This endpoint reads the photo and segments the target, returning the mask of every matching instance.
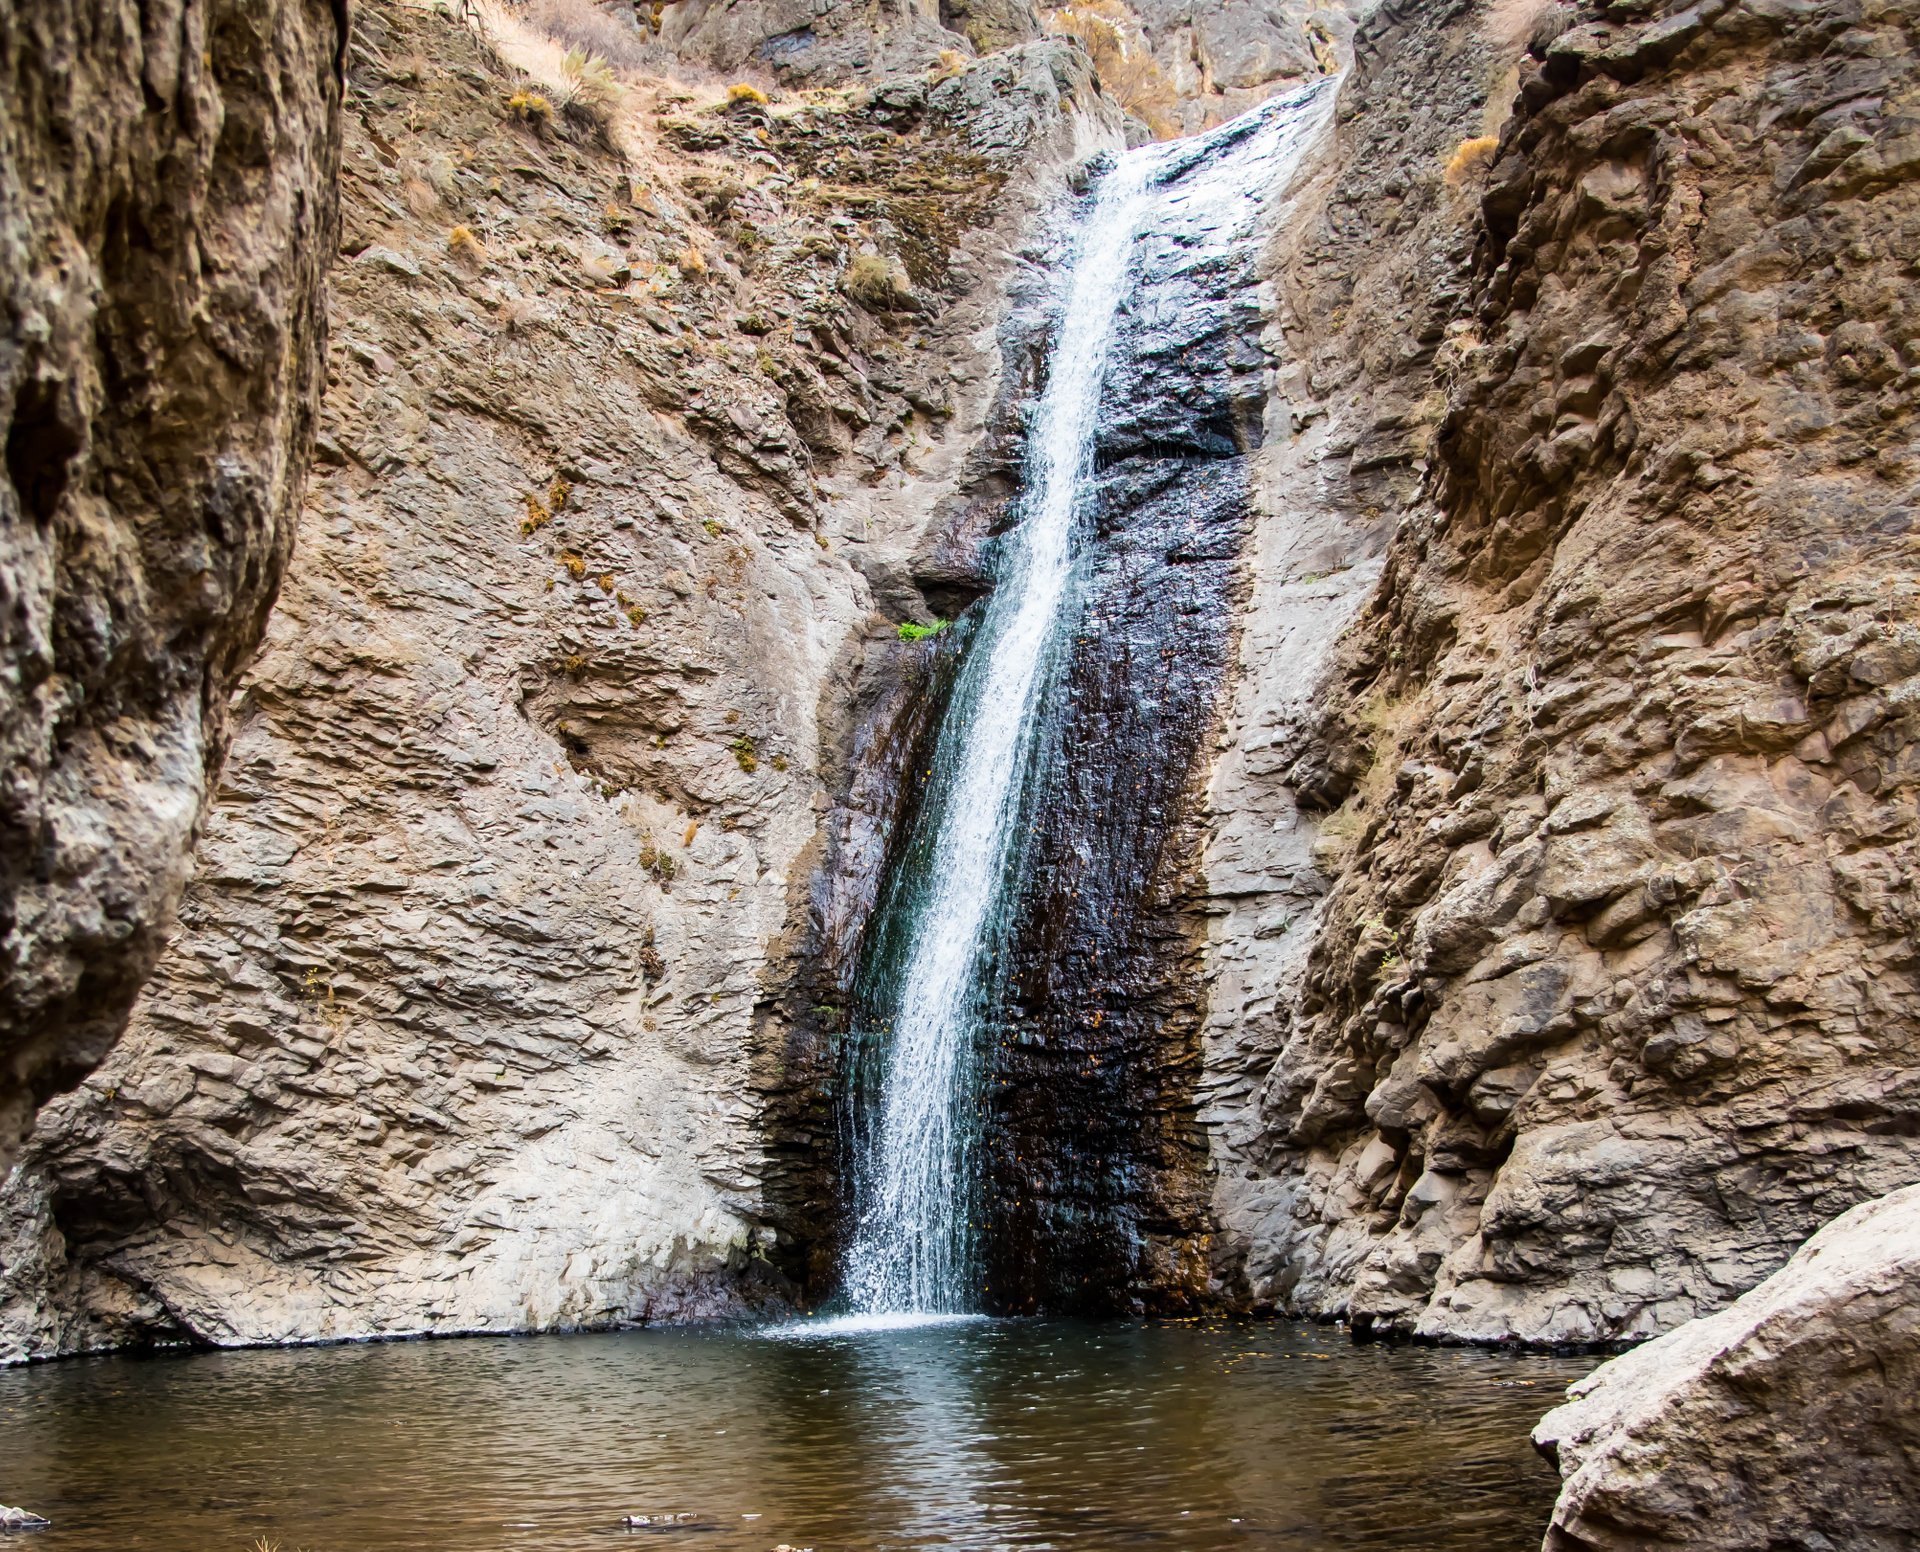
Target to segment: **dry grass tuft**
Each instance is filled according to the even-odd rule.
[[[484,245],[470,228],[464,224],[455,226],[449,231],[447,239],[448,250],[456,259],[475,264],[485,263],[486,255]]]
[[[599,57],[614,67],[634,71],[656,69],[662,61],[639,28],[620,19],[589,0],[528,0],[522,13],[525,23],[569,49],[585,55]]]
[[[704,256],[696,246],[690,244],[676,258],[675,263],[681,274],[690,279],[704,276],[708,271],[708,265]]]
[[[748,104],[764,106],[768,101],[767,95],[757,87],[745,82],[737,82],[729,87],[726,96],[726,106],[730,108]]]
[[[1485,173],[1491,166],[1499,144],[1498,136],[1486,135],[1465,140],[1455,150],[1445,166],[1443,175],[1447,186],[1452,189],[1459,189],[1473,179]]]
[[[1047,14],[1048,30],[1077,39],[1090,55],[1103,87],[1129,114],[1146,124],[1157,139],[1167,139],[1179,132],[1174,115],[1178,101],[1177,94],[1153,58],[1145,30],[1136,14],[1121,0],[1082,0]]]
[[[890,311],[911,304],[911,287],[896,264],[878,254],[864,253],[853,257],[842,276],[841,285],[846,294],[862,307],[872,312]]]

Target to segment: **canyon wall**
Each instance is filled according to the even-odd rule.
[[[1356,328],[1319,326],[1313,271],[1290,272],[1308,416],[1328,413],[1332,484],[1400,466],[1410,473],[1357,514],[1399,515],[1384,569],[1305,709],[1285,642],[1246,661],[1241,705],[1278,709],[1225,757],[1212,862],[1224,913],[1213,966],[1225,1278],[1252,1302],[1350,1316],[1358,1329],[1455,1339],[1606,1343],[1645,1337],[1730,1301],[1768,1274],[1833,1213],[1920,1177],[1914,867],[1916,839],[1915,400],[1920,381],[1913,255],[1920,250],[1914,5],[1711,3],[1543,7],[1531,20],[1514,113],[1493,147],[1462,146],[1455,167],[1482,197],[1470,223],[1407,224],[1445,195],[1438,136],[1394,214],[1428,289],[1367,325],[1379,352],[1407,351],[1395,397],[1344,399],[1311,350]],[[1445,42],[1443,18],[1388,6],[1379,21]],[[1375,179],[1394,174],[1358,139],[1351,165]],[[1349,135],[1368,123],[1366,69]]]
[[[918,651],[895,639],[902,618],[932,619],[907,562],[977,437],[998,384],[1000,293],[1021,262],[1012,245],[1068,164],[1120,139],[1119,119],[1067,44],[1047,41],[771,111],[752,97],[702,108],[664,83],[593,95],[522,77],[446,15],[372,2],[356,10],[329,390],[298,552],[261,658],[236,700],[236,741],[174,941],[112,1060],[49,1110],[6,1196],[4,1353],[17,1357],[137,1341],[245,1341],[577,1325],[726,1312],[791,1296],[775,1210],[789,1039],[781,1002],[811,906],[810,879],[851,733],[848,711]]]
[[[1606,1343],[1649,1337],[1751,1289],[1833,1213],[1916,1179],[1915,718],[1916,6],[1876,0],[1593,5],[1389,0],[1375,7],[1137,7],[1190,128],[1351,52],[1352,68],[1253,270],[1176,229],[1153,239],[1191,265],[1128,329],[1157,389],[1113,410],[1098,474],[1109,551],[1076,654],[1004,987],[1015,1016],[996,1066],[995,1279],[1005,1307],[1275,1307],[1433,1339]],[[235,742],[170,946],[115,1053],[48,1105],[0,1200],[0,1359],[161,1340],[242,1341],[602,1324],[773,1307],[832,1286],[842,1042],[865,936],[963,630],[904,641],[980,596],[982,544],[1008,516],[1070,207],[1068,170],[1140,131],[1024,3],[668,5],[644,46],[804,93],[703,102],[666,80],[599,80],[425,9],[368,0],[348,53],[344,210],[318,459],[283,600],[231,712]],[[202,146],[235,282],[157,255],[183,229],[90,185],[69,218],[92,262],[207,287],[14,340],[7,568],[23,675],[8,688],[21,871],[9,936],[16,1119],[104,1052],[160,943],[237,674],[277,582],[318,360],[317,263],[334,101],[321,9],[222,32],[302,63]],[[229,424],[166,408],[174,352],[217,376]]]
[[[248,6],[224,0],[173,0],[139,7],[100,0],[38,0],[0,10],[0,427],[6,438],[0,502],[0,930],[0,1177],[6,1172],[41,1100],[81,1079],[119,1037],[135,994],[162,949],[226,740],[226,697],[261,633],[287,558],[320,386],[324,328],[321,285],[334,231],[344,13],[332,0]]]

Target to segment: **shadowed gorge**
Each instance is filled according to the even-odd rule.
[[[0,1365],[0,1523],[62,1549],[586,1547],[613,1533],[766,1552],[1119,1545],[1812,1552],[1905,1545],[1920,1157],[1920,0],[357,0],[0,1],[0,858]],[[208,1484],[136,1515],[177,1417]]]

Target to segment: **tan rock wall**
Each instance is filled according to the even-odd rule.
[[[1410,508],[1379,588],[1342,649],[1319,721],[1300,740],[1288,784],[1316,816],[1330,892],[1258,1106],[1265,1260],[1253,1268],[1255,1294],[1384,1329],[1484,1340],[1607,1341],[1644,1337],[1729,1301],[1778,1266],[1814,1227],[1848,1205],[1917,1179],[1916,828],[1916,396],[1920,383],[1912,282],[1920,215],[1913,154],[1920,11],[1910,4],[1714,5],[1545,9],[1490,173],[1472,290],[1436,359],[1446,399],[1426,502]]]
[[[37,0],[0,9],[0,427],[6,439],[0,502],[0,885],[0,1174],[8,1165],[40,1099],[81,1079],[120,1035],[131,1000],[162,947],[225,738],[226,694],[258,640],[293,538],[293,514],[311,438],[323,348],[322,277],[333,234],[342,16],[330,0],[241,5],[233,0]]]
[[[1061,45],[998,54],[955,79],[908,78],[868,112],[839,99],[803,114],[630,98],[633,164],[607,151],[594,121],[513,102],[530,89],[468,33],[436,14],[373,2],[358,11],[329,398],[299,552],[260,663],[238,698],[236,746],[174,943],[114,1061],[41,1119],[42,1138],[7,1196],[5,1352],[12,1356],[158,1338],[240,1341],[557,1326],[715,1313],[781,1297],[761,1107],[781,1077],[781,996],[867,639],[891,643],[901,609],[922,607],[905,562],[979,432],[997,372],[997,285],[1051,171],[1118,133]],[[848,300],[840,279],[860,248],[885,250],[907,294],[875,313]]]

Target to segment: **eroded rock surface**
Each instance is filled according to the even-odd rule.
[[[1689,1323],[1603,1366],[1570,1388],[1570,1401],[1541,1421],[1534,1442],[1557,1461],[1565,1482],[1545,1543],[1547,1552],[1600,1552],[1604,1549],[1858,1549],[1873,1552],[1911,1546],[1920,1506],[1914,1463],[1920,1456],[1920,1419],[1911,1402],[1920,1378],[1920,1186],[1856,1207],[1820,1231],[1781,1269],[1722,1312]]]
[[[631,165],[604,149],[608,129],[553,105],[445,16],[375,2],[357,8],[330,396],[298,554],[261,660],[238,699],[236,745],[173,945],[113,1062],[49,1110],[6,1204],[4,1353],[19,1356],[158,1339],[244,1341],[585,1324],[731,1311],[788,1294],[778,1201],[791,1032],[779,1012],[856,706],[888,673],[898,620],[929,617],[907,561],[980,431],[998,372],[996,321],[1010,243],[1061,166],[1120,136],[1077,55],[1046,41],[806,109],[661,107],[615,129],[640,139]],[[864,249],[888,275],[884,294],[854,301],[849,261]]]
[[[119,1036],[135,994],[160,951],[188,869],[190,847],[224,749],[227,694],[260,635],[289,550],[323,367],[323,270],[332,246],[342,17],[328,0],[253,5],[187,0],[135,7],[101,0],[38,0],[0,10],[0,419],[6,442],[0,505],[0,952],[0,1175],[4,1173],[40,1099],[81,1079]]]
[[[1429,1337],[1595,1343],[1646,1337],[1738,1297],[1837,1211],[1920,1177],[1920,1003],[1915,981],[1916,734],[1916,395],[1920,390],[1912,259],[1920,229],[1915,6],[1837,4],[1544,7],[1485,188],[1471,293],[1438,344],[1431,497],[1408,508],[1380,587],[1341,650],[1322,716],[1284,755],[1289,791],[1314,813],[1329,894],[1296,997],[1283,993],[1274,1019],[1284,1039],[1245,1136],[1253,1297]]]

